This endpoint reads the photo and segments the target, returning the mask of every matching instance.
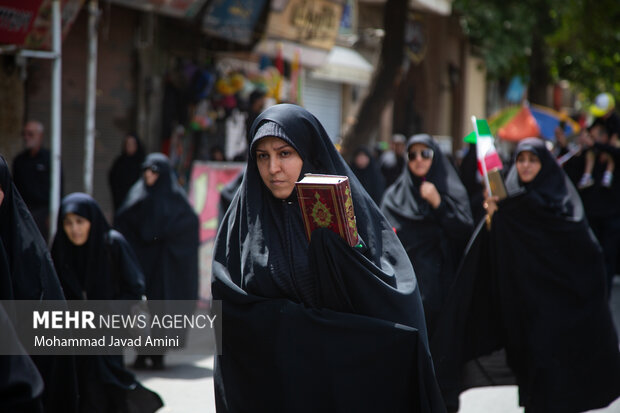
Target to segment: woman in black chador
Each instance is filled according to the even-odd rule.
[[[28,209],[14,185],[6,161],[0,155],[0,300],[65,300],[46,244]],[[8,402],[30,403],[38,393],[45,413],[76,412],[78,397],[74,358],[69,356],[40,355],[31,357],[43,381],[44,389],[37,382],[41,380],[32,372],[28,373],[26,369],[32,365],[28,360],[10,356],[0,356],[4,359],[0,362],[1,387],[21,382],[19,392],[14,389],[0,397]],[[0,411],[36,411],[34,404],[32,410],[24,404],[16,404],[12,410],[0,408]],[[10,334],[4,329],[0,329],[0,334]],[[7,313],[12,312],[12,308],[4,307]],[[25,370],[5,371],[8,368]],[[0,407],[4,406],[0,401]]]
[[[418,279],[426,316],[427,326],[431,335],[436,320],[440,312],[465,246],[473,230],[473,222],[467,192],[453,166],[430,135],[420,134],[410,138],[407,145],[408,155],[408,164],[399,178],[386,192],[380,208],[396,232],[410,259]]]
[[[371,197],[378,205],[381,203],[382,196],[385,190],[385,180],[381,171],[380,167],[374,158],[370,150],[366,146],[361,146],[354,151],[352,156],[350,165],[351,169],[360,182]]]
[[[113,206],[115,211],[119,209],[131,187],[141,177],[142,171],[142,165],[145,155],[142,143],[135,133],[128,133],[123,141],[123,146],[121,154],[115,159],[108,175],[108,179],[112,195]]]
[[[157,309],[151,301],[149,308],[153,314],[176,313],[192,313],[198,296],[198,263],[199,229],[198,218],[188,201],[185,193],[178,183],[167,157],[159,152],[148,155],[143,164],[143,177],[134,184],[116,216],[115,227],[126,237],[136,254],[145,276],[147,297],[149,301],[158,300]],[[160,329],[152,331],[152,335],[160,338],[180,336],[180,342],[184,341],[185,331]],[[163,369],[163,355],[150,356],[154,368]],[[147,357],[140,355],[134,364],[137,369],[146,367]],[[164,300],[186,300],[186,303],[175,303],[175,308],[170,308]]]
[[[335,148],[318,120],[306,110],[296,105],[280,104],[267,109],[254,121],[248,163],[242,184],[223,220],[215,244],[213,268],[213,299],[222,301],[221,343],[215,365],[216,408],[220,412],[264,411],[277,412],[445,412],[438,389],[429,352],[422,306],[414,272],[404,250],[388,223]],[[361,247],[351,247],[335,233],[326,229],[314,230],[310,244],[306,238],[294,184],[306,172],[349,176]]]
[[[517,144],[515,161],[506,178],[506,186],[509,197],[498,202],[496,198],[487,198],[485,204],[491,218],[488,224],[482,221],[471,240],[449,298],[450,308],[445,310],[432,339],[432,348],[439,380],[449,408],[457,410],[459,392],[470,385],[461,381],[466,362],[502,349],[519,387],[519,400],[526,412],[572,413],[605,407],[620,395],[620,356],[617,339],[606,298],[605,268],[601,249],[586,221],[581,201],[574,187],[540,139],[528,138]],[[485,377],[493,379],[493,372],[487,369]],[[484,370],[484,364],[476,363]]]
[[[58,218],[58,231],[55,237],[52,248],[52,256],[67,299],[72,300],[140,300],[144,293],[144,278],[134,254],[127,242],[121,234],[110,227],[95,200],[87,194],[73,193],[63,199]],[[158,395],[142,387],[136,380],[133,374],[123,367],[122,355],[94,355],[76,357],[80,390],[80,412],[153,412],[163,405]]]

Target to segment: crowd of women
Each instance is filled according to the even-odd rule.
[[[141,160],[139,141],[133,136],[128,136],[124,142],[125,153],[115,162],[110,175],[111,181],[132,180],[130,185],[112,186],[115,209],[114,227],[109,224],[96,200],[87,194],[73,193],[63,198],[58,216],[58,230],[49,250],[22,198],[13,184],[7,163],[0,156],[0,299],[5,300],[148,300],[150,313],[167,312],[166,302],[179,299],[194,304],[198,293],[198,219],[172,171],[167,157],[157,152]],[[80,355],[0,356],[0,411],[13,413],[130,412],[154,412],[164,405],[159,395],[141,385],[133,373],[124,366],[123,355]],[[138,355],[133,365],[137,369],[144,368],[163,369],[166,348],[158,348],[156,354]],[[3,335],[15,338],[10,332],[14,327],[6,314],[14,309],[0,307],[0,317]],[[152,335],[165,335],[164,331],[151,331]]]
[[[296,105],[282,104],[267,108],[252,124],[246,169],[229,189],[213,253],[212,295],[222,303],[222,326],[214,376],[216,407],[219,412],[314,412],[318,411],[457,412],[460,392],[477,385],[517,384],[520,403],[527,413],[579,412],[607,406],[620,395],[620,351],[608,304],[608,267],[599,235],[592,231],[586,204],[543,141],[533,137],[518,143],[504,178],[508,196],[503,200],[485,192],[475,169],[475,148],[464,158],[459,171],[430,134],[416,134],[403,144],[406,155],[400,175],[384,179],[371,151],[361,148],[354,153],[349,167],[313,114]],[[71,194],[62,201],[58,231],[50,256],[11,183],[6,163],[0,163],[2,292],[6,299],[110,299],[147,297],[162,300],[195,298],[197,285],[197,221],[163,154],[150,154],[136,169],[126,158],[116,163],[122,177],[131,173],[138,181],[116,196],[115,230],[108,224],[95,200],[85,194]],[[19,358],[3,356],[1,373],[17,365],[21,374],[2,377],[0,384],[14,396],[0,406],[24,406],[21,411],[125,411],[127,404],[149,401],[152,410],[161,400],[139,384],[117,356]],[[316,229],[307,241],[294,183],[307,173],[348,175],[360,242],[354,248],[329,229]],[[133,366],[163,368],[163,359],[139,354]],[[128,143],[132,158],[140,145]]]
[[[335,148],[317,118],[299,106],[283,104],[266,109],[253,123],[248,163],[222,219],[214,250],[212,296],[223,304],[222,347],[215,363],[216,410],[228,412],[250,411],[305,412],[322,411],[457,412],[460,392],[477,385],[518,384],[519,402],[527,412],[578,412],[607,406],[620,395],[620,351],[608,304],[605,259],[598,239],[592,232],[579,194],[543,141],[534,137],[518,143],[504,178],[508,196],[501,200],[486,193],[476,172],[475,149],[462,161],[460,174],[429,134],[414,135],[406,142],[406,159],[399,177],[387,188],[372,152],[364,148],[353,153],[350,167]],[[348,175],[361,243],[354,248],[328,229],[316,229],[307,241],[294,185],[305,173]]]

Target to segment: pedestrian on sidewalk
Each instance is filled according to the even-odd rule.
[[[44,134],[44,128],[41,122],[30,120],[24,125],[23,136],[25,149],[17,155],[13,162],[13,177],[15,186],[20,193],[24,201],[28,207],[44,239],[48,241],[50,192],[51,182],[51,158],[50,151],[43,146]],[[62,172],[61,174],[61,187],[62,185]]]
[[[222,301],[221,343],[215,363],[215,391],[217,412],[265,411],[276,412],[308,411],[317,412],[394,412],[398,411],[445,412],[435,378],[428,346],[423,310],[414,272],[405,251],[385,218],[335,148],[319,121],[305,109],[291,104],[280,104],[268,108],[254,121],[248,163],[240,189],[223,219],[215,244],[213,268],[213,299]],[[353,248],[329,229],[316,229],[308,243],[294,185],[305,173],[348,175],[361,245]]]
[[[63,198],[58,218],[58,230],[52,246],[52,256],[67,300],[141,300],[145,291],[144,278],[134,254],[124,237],[117,231],[111,228],[104,216],[97,202],[87,194],[73,193]],[[123,367],[123,355],[118,355],[84,355],[76,357],[80,399],[80,412],[125,412],[134,411],[144,413],[154,412],[163,405],[160,397],[155,393],[143,387],[131,372]]]
[[[487,198],[485,204],[490,217],[490,230],[483,220],[473,236],[447,302],[449,303],[430,341],[437,373],[450,412],[458,410],[458,394],[470,385],[461,379],[472,376],[470,367],[476,366],[490,382],[486,385],[496,384],[494,373],[501,371],[496,364],[493,370],[487,369],[479,357],[505,349],[505,360],[512,372],[519,389],[519,402],[526,412],[573,413],[606,407],[620,395],[620,355],[617,338],[606,297],[605,267],[601,248],[588,225],[578,193],[541,139],[529,138],[518,142],[513,164],[506,177],[507,198],[501,201],[494,197]]]
[[[115,227],[123,234],[134,250],[144,274],[146,283],[146,295],[149,301],[149,308],[152,314],[161,316],[174,313],[193,314],[198,296],[198,264],[199,230],[198,218],[188,200],[185,192],[178,183],[167,156],[160,153],[152,153],[147,156],[143,164],[143,176],[131,189],[115,218]],[[151,367],[155,369],[164,369],[164,349],[160,349],[160,355],[149,355],[139,354],[134,364],[134,368],[141,369],[148,367],[147,359],[151,360]],[[186,329],[170,329],[163,328],[150,331],[154,338],[174,337],[179,334],[180,343],[185,341]]]
[[[121,153],[114,161],[108,175],[108,180],[112,196],[114,211],[118,210],[122,204],[128,192],[135,182],[141,178],[142,172],[142,165],[145,155],[142,143],[136,133],[130,132],[125,136]]]
[[[473,230],[473,220],[467,192],[451,162],[441,151],[435,140],[428,134],[418,134],[411,137],[407,144],[408,164],[394,184],[386,191],[380,208],[394,229],[404,247],[413,266],[419,284],[426,317],[427,328],[431,337],[435,322],[440,313],[466,244]]]

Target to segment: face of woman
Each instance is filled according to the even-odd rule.
[[[363,152],[359,152],[356,156],[354,162],[357,168],[361,169],[365,169],[369,165],[370,161],[370,159],[367,154]]]
[[[127,155],[131,156],[135,154],[138,148],[137,142],[134,136],[129,135],[126,137],[125,144],[125,151]]]
[[[540,160],[537,155],[529,151],[523,151],[517,156],[516,163],[516,167],[520,180],[524,183],[528,183],[532,181],[538,174],[541,168],[541,164]]]
[[[279,199],[285,199],[289,197],[294,189],[295,183],[298,179],[302,169],[303,161],[295,149],[283,140],[275,137],[266,137],[259,141],[256,148],[256,159],[259,172],[264,183],[274,196]]]
[[[154,185],[157,180],[159,176],[159,174],[153,171],[149,168],[148,168],[144,170],[143,174],[144,180],[146,185],[150,187]]]
[[[433,160],[434,153],[432,149],[425,145],[421,143],[414,143],[408,150],[408,160],[409,158],[408,166],[411,172],[416,176],[420,178],[426,176],[432,164]]]
[[[67,236],[72,243],[77,246],[82,246],[88,241],[91,224],[89,220],[73,213],[69,213],[65,215],[63,222],[63,228]]]

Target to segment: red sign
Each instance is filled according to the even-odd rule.
[[[214,239],[216,235],[218,227],[218,209],[221,189],[228,183],[237,177],[239,173],[243,170],[244,164],[240,163],[200,162],[194,162],[192,169],[190,187],[190,201],[199,217],[200,223],[200,243]]]
[[[32,27],[40,7],[43,0],[4,0],[0,6],[0,43],[20,46],[24,44],[26,38]]]
[[[52,32],[52,0],[2,0],[0,7],[0,44],[8,44],[31,49],[50,49]],[[66,36],[82,7],[84,0],[60,0],[62,37]]]

